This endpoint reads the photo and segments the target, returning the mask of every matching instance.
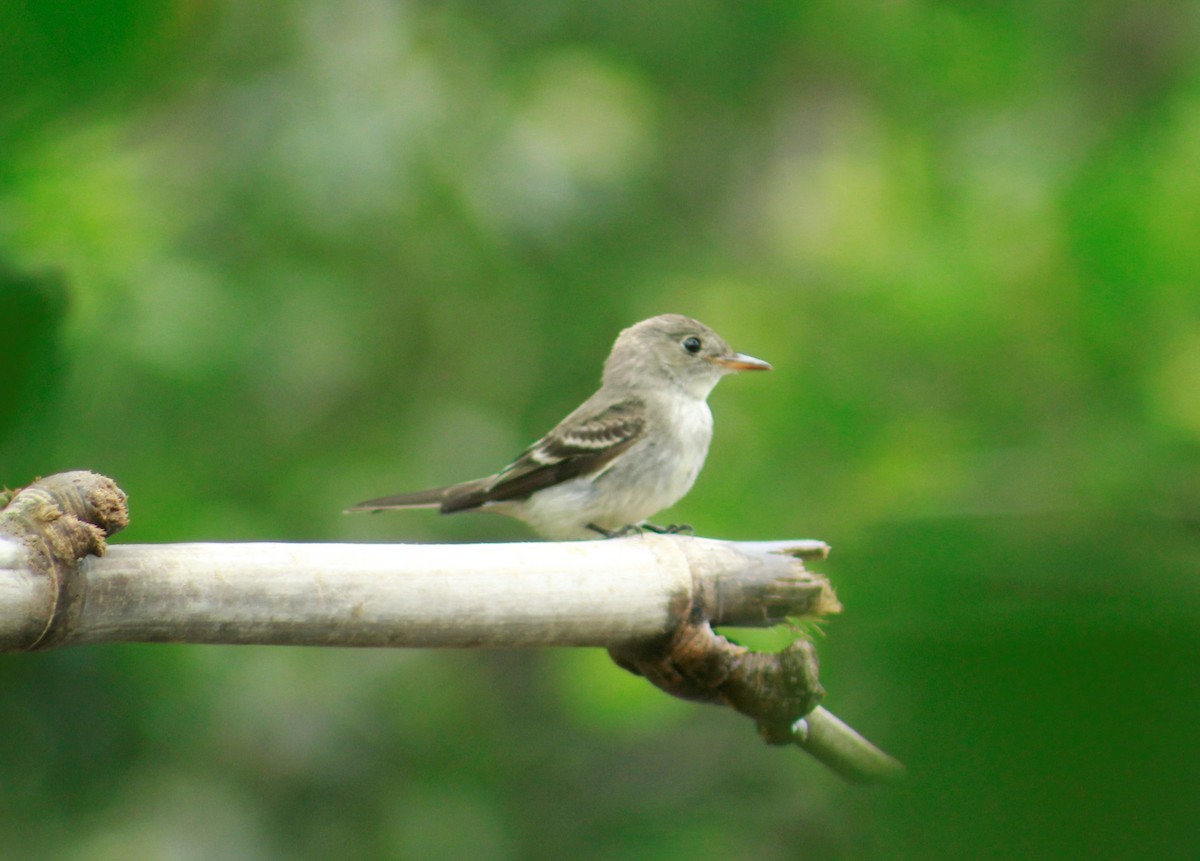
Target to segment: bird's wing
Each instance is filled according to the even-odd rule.
[[[482,487],[465,488],[463,493],[445,495],[440,508],[445,513],[475,508],[487,502],[523,499],[537,491],[581,476],[601,474],[615,458],[642,437],[646,426],[645,404],[638,398],[628,398],[604,406],[591,408],[586,404],[566,419]]]

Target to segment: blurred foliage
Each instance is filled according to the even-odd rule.
[[[1195,858],[1200,694],[1191,665],[1200,634],[1200,7],[1193,3],[937,2],[561,4],[296,0],[256,3],[78,2],[0,6],[0,314],[6,409],[0,417],[0,485],[72,467],[112,474],[132,497],[127,541],[524,539],[520,526],[489,517],[341,516],[345,504],[382,493],[473,477],[507,460],[591,391],[610,341],[622,326],[663,310],[693,314],[778,369],[770,376],[726,381],[712,397],[718,433],[702,480],[669,517],[713,536],[825,538],[836,547],[828,569],[848,608],[821,640],[829,707],[909,763],[912,781],[886,793],[848,788],[797,753],[764,748],[738,717],[665,700],[594,653],[459,654],[167,647],[93,648],[0,660],[0,854],[32,858],[759,858]]]

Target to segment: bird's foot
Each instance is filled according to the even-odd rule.
[[[665,526],[660,526],[646,522],[640,523],[640,529],[658,534],[681,534],[691,536],[695,536],[695,529],[689,524],[672,524]]]
[[[592,523],[587,524],[586,528],[597,533],[605,538],[618,538],[646,532],[658,534],[680,534],[694,536],[696,531],[690,524],[672,524],[665,526],[661,526],[646,522],[638,524],[629,524],[614,530],[609,530]]]
[[[639,525],[629,524],[614,530],[609,530],[592,523],[588,523],[586,528],[595,532],[607,539],[626,537],[630,535],[641,533],[642,529]]]

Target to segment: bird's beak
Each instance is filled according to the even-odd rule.
[[[731,355],[716,357],[709,360],[714,364],[736,371],[761,370],[771,370],[772,366],[767,362],[745,354],[737,353]]]

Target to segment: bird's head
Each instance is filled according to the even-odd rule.
[[[641,321],[620,333],[605,364],[604,384],[631,388],[644,388],[660,382],[665,385],[679,387],[696,397],[705,398],[721,378],[730,373],[749,370],[770,370],[772,365],[757,358],[736,352],[713,330],[697,320],[678,314],[665,314]]]

